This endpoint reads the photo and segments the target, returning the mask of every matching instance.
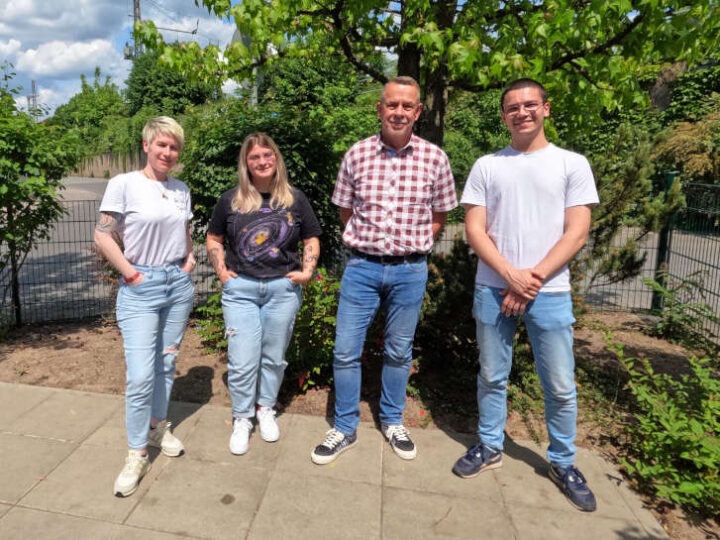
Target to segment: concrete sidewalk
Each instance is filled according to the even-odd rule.
[[[113,497],[112,486],[126,455],[123,397],[0,383],[0,539],[178,539],[182,538],[275,540],[370,539],[626,539],[667,538],[666,534],[610,465],[593,453],[580,449],[577,462],[598,497],[598,510],[588,515],[573,508],[547,477],[544,450],[531,442],[508,441],[503,467],[469,480],[458,479],[450,469],[472,438],[436,429],[413,429],[412,435],[418,446],[418,459],[408,462],[397,458],[374,425],[362,423],[358,431],[358,445],[324,468],[311,463],[309,453],[330,426],[324,418],[288,414],[280,416],[281,441],[268,445],[253,431],[248,455],[232,456],[227,448],[231,428],[229,408],[172,403],[170,417],[188,452],[177,459],[153,453],[153,466],[134,495],[124,499]]]

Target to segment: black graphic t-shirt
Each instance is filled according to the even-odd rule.
[[[298,252],[298,241],[321,235],[322,230],[306,197],[300,190],[293,188],[294,201],[290,208],[271,209],[269,205],[270,195],[263,193],[263,205],[258,211],[250,213],[232,210],[231,202],[238,188],[233,188],[222,195],[214,208],[208,229],[208,233],[224,236],[225,261],[228,268],[236,273],[260,279],[281,277],[290,271],[301,270]]]

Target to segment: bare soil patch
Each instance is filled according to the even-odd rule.
[[[0,345],[0,381],[29,384],[115,394],[124,393],[125,367],[121,334],[114,323],[102,321],[86,321],[64,324],[49,324],[25,327],[10,333]],[[597,313],[587,316],[575,331],[577,366],[590,365],[611,371],[620,369],[616,357],[606,350],[605,335],[610,332],[624,345],[626,356],[648,357],[657,371],[677,374],[686,372],[687,351],[676,345],[650,337],[642,332],[648,323],[634,313]],[[227,359],[224,354],[206,352],[191,320],[178,358],[176,378],[172,396],[173,400],[231,406],[227,386]],[[328,388],[313,389],[305,394],[299,394],[295,381],[286,381],[278,408],[287,412],[331,417],[333,408],[332,390]],[[471,433],[475,431],[476,419],[473,414],[434,414],[417,399],[409,397],[405,417],[406,424],[414,428],[439,428]],[[655,510],[656,515],[672,538],[679,540],[720,539],[720,526],[716,522],[695,523],[679,511],[662,508]],[[599,449],[608,459],[616,461],[617,452],[612,439],[581,407],[577,445]],[[361,415],[363,421],[377,421],[377,410],[379,365],[365,366]],[[512,414],[505,429],[511,438],[531,439],[527,423],[517,414]],[[544,438],[544,429],[541,418],[531,426]]]

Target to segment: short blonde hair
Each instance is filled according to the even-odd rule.
[[[247,168],[247,157],[253,147],[257,145],[271,149],[275,156],[276,164],[276,171],[270,185],[271,198],[270,207],[274,209],[281,208],[288,208],[294,203],[294,196],[292,188],[289,182],[286,167],[281,153],[273,139],[264,133],[256,132],[248,135],[243,142],[239,155],[238,164],[238,188],[230,206],[235,211],[239,210],[243,213],[258,211],[262,205],[262,197],[253,184]]]
[[[181,149],[184,145],[184,131],[180,124],[172,118],[167,116],[159,116],[149,120],[145,125],[142,132],[142,137],[149,145],[158,135],[163,134],[173,136],[176,140]]]

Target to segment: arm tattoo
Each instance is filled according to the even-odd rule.
[[[120,241],[120,237],[122,232],[122,223],[123,217],[120,213],[114,212],[100,212],[100,216],[95,228],[96,231],[111,235],[116,241]]]
[[[208,248],[208,253],[210,261],[218,276],[226,269],[224,262],[225,261],[221,261],[219,248]]]
[[[313,253],[313,249],[311,245],[307,245],[309,246],[305,246],[303,254],[303,271],[308,271],[313,274],[318,261],[318,254]]]

